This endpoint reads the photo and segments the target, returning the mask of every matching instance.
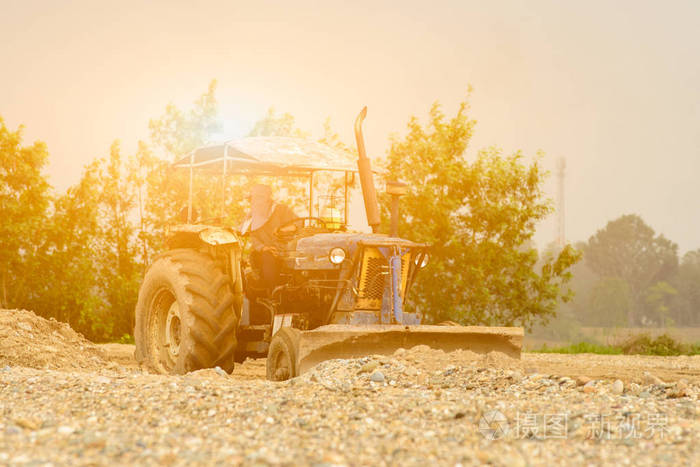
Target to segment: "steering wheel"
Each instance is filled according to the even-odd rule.
[[[323,228],[328,230],[327,222],[322,219],[318,217],[299,217],[283,224],[279,226],[276,232],[277,235],[288,235],[295,232],[301,228],[312,227],[314,226]],[[298,225],[293,231],[287,228],[293,225]]]

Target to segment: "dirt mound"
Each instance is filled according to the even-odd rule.
[[[67,370],[96,370],[107,366],[101,349],[70,328],[68,324],[42,318],[29,311],[23,310],[10,310],[0,309],[0,367],[11,366],[18,366],[42,369]]]

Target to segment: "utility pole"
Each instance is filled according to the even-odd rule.
[[[565,227],[565,179],[566,159],[563,157],[558,157],[556,166],[558,186],[557,201],[557,244],[561,249],[566,245]]]

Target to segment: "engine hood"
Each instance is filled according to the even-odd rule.
[[[321,233],[298,239],[296,243],[296,248],[288,253],[288,266],[297,269],[340,269],[340,265],[333,265],[327,257],[332,248],[339,247],[345,250],[348,258],[352,258],[358,247],[362,245],[383,246],[390,246],[394,245],[404,247],[423,248],[427,245],[400,238],[381,234],[349,232],[335,232],[331,233]]]

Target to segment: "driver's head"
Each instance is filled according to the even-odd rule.
[[[261,184],[252,185],[250,192],[251,214],[251,231],[257,230],[259,228],[268,220],[271,214],[273,202],[272,197],[272,191],[270,186]]]

